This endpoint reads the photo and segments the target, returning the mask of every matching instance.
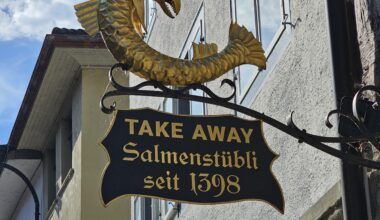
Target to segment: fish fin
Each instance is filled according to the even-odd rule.
[[[231,23],[229,33],[229,37],[230,41],[233,41],[238,43],[245,48],[244,51],[244,55],[245,63],[255,65],[261,69],[266,69],[266,60],[265,53],[262,47],[262,44],[254,37],[253,33],[248,31],[246,27],[238,25],[237,23]]]
[[[146,31],[147,29],[145,25],[145,0],[133,0],[133,2],[137,15],[136,17],[139,19],[140,23],[146,33]]]
[[[92,36],[96,35],[99,31],[99,27],[98,23],[97,12],[99,5],[99,0],[92,0],[79,4],[75,5],[74,7],[76,11],[76,15],[78,19],[82,26],[89,35]]]
[[[217,45],[214,43],[209,44],[207,43],[202,43],[196,44],[198,43],[194,43],[192,44],[193,50],[193,60],[201,59],[216,54],[218,49]]]
[[[138,12],[136,8],[135,7],[132,11],[132,22],[135,30],[141,38],[142,37],[144,36],[144,31],[146,34],[146,30],[144,25],[142,24],[138,14]]]

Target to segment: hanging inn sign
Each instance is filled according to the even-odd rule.
[[[284,205],[282,193],[278,183],[271,171],[271,164],[277,156],[268,148],[262,133],[262,121],[248,121],[231,116],[221,116],[199,117],[174,115],[155,111],[150,109],[141,110],[117,111],[112,127],[102,143],[110,156],[110,163],[105,171],[101,190],[103,199],[106,204],[112,200],[122,195],[144,195],[194,203],[214,204],[234,201],[254,199],[267,201],[279,210],[283,211]]]
[[[144,0],[91,0],[75,6],[78,19],[88,34],[92,36],[100,32],[109,50],[119,63],[114,65],[109,72],[109,83],[113,90],[107,90],[101,99],[100,105],[103,113],[114,114],[113,122],[102,144],[109,156],[109,162],[103,174],[101,189],[102,199],[105,205],[123,195],[137,195],[198,204],[216,204],[246,200],[257,200],[267,202],[280,212],[284,213],[284,197],[280,186],[271,170],[271,166],[277,157],[266,143],[261,125],[265,123],[305,143],[346,162],[373,168],[380,169],[380,163],[330,147],[327,143],[342,143],[347,144],[360,151],[359,143],[369,142],[380,150],[379,141],[380,135],[367,129],[363,115],[367,115],[367,110],[362,111],[357,107],[362,93],[368,90],[380,93],[380,88],[368,85],[358,91],[352,102],[352,114],[346,114],[338,110],[331,111],[326,118],[326,125],[331,128],[330,117],[336,115],[352,124],[357,136],[327,137],[310,134],[297,127],[290,114],[286,125],[262,113],[233,103],[236,91],[235,83],[228,79],[222,80],[222,86],[229,86],[232,90],[230,97],[221,97],[202,84],[220,77],[230,70],[243,64],[255,65],[260,69],[266,69],[266,58],[260,42],[243,26],[234,23],[230,24],[228,45],[219,52],[216,45],[207,43],[193,44],[193,60],[186,60],[170,57],[155,50],[142,40],[144,33]],[[118,110],[114,97],[132,95],[173,98],[217,105],[258,120],[245,120],[232,116],[205,116],[199,117],[167,114],[149,109],[131,110]],[[148,80],[135,86],[123,85],[114,76],[117,68]],[[174,18],[181,10],[181,0],[155,0],[167,16]],[[189,90],[202,90],[205,96],[191,95]],[[176,90],[166,86],[176,86]]]

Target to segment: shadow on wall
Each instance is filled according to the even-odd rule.
[[[376,0],[355,0],[354,7],[355,7],[357,30],[358,30],[357,34],[361,58],[362,68],[362,72],[360,84],[365,85],[371,85],[380,86],[380,1]],[[380,219],[380,198],[379,194],[380,190],[379,186],[380,180],[380,171],[375,170],[368,173],[369,179],[369,191],[371,203],[372,216],[376,219]],[[375,97],[374,94],[369,94],[369,98],[374,101],[380,102],[380,96]],[[380,159],[378,150],[374,150],[372,159],[376,160]]]
[[[380,86],[380,1],[376,0],[367,0],[369,3],[368,8],[369,16],[369,20],[371,27],[371,29],[374,33],[374,48],[375,52],[374,75],[374,82],[376,86]],[[376,100],[378,101],[376,102],[380,102],[380,96],[377,96]]]
[[[369,30],[367,29],[368,32],[371,32],[367,35],[374,38],[369,42],[373,42],[372,47],[373,51],[368,51],[368,53],[374,53],[374,60],[367,61],[369,65],[367,69],[367,74],[373,74],[373,82],[369,82],[376,86],[380,86],[380,1],[376,0],[366,0],[367,6],[366,8],[362,8],[362,10],[367,10],[368,16],[367,23],[364,23],[365,27],[371,26]],[[380,191],[379,187],[380,179],[380,171],[375,171],[371,173],[369,181],[370,193],[372,195],[377,195],[371,197],[372,214],[375,219],[379,219],[380,215],[379,193]],[[380,96],[377,96],[372,99],[380,104]],[[364,11],[360,11],[361,15]],[[379,159],[378,157],[373,159]],[[370,67],[373,65],[373,68]],[[371,70],[373,69],[373,73]],[[368,76],[369,78],[372,76]]]

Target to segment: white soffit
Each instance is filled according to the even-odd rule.
[[[30,149],[42,151],[48,147],[49,142],[54,135],[57,118],[61,110],[67,94],[72,91],[72,89],[79,79],[81,68],[92,67],[106,67],[108,68],[116,62],[107,49],[85,48],[56,48],[52,56],[39,91],[18,145],[18,149]]]

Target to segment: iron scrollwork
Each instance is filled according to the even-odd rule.
[[[133,87],[125,86],[117,82],[114,76],[115,69],[120,68],[127,72],[130,67],[120,64],[115,64],[109,72],[109,79],[110,83],[114,88],[114,90],[105,92],[100,102],[100,107],[104,113],[109,114],[116,110],[116,103],[114,100],[111,105],[106,106],[105,101],[107,98],[130,95],[160,97],[162,97],[195,101],[221,106],[260,120],[299,140],[300,143],[305,143],[332,156],[340,159],[344,162],[350,163],[376,169],[380,169],[380,162],[370,160],[339,150],[327,145],[329,143],[342,143],[350,145],[366,142],[370,143],[378,149],[380,149],[380,133],[370,133],[361,119],[357,108],[357,104],[363,92],[368,91],[372,91],[380,94],[380,88],[373,86],[366,86],[359,90],[354,97],[352,106],[353,108],[353,115],[343,113],[338,110],[331,111],[326,117],[325,123],[328,128],[332,128],[332,124],[330,121],[331,116],[336,115],[347,119],[353,123],[360,133],[359,135],[338,137],[332,137],[320,136],[308,133],[307,131],[298,127],[293,120],[293,111],[287,118],[287,123],[285,124],[264,114],[237,104],[230,102],[234,97],[236,93],[236,86],[233,81],[226,79],[221,82],[221,86],[227,85],[231,87],[232,93],[227,97],[221,97],[217,95],[204,85],[198,84],[193,84],[177,89],[170,88],[157,81],[151,80],[143,82]],[[208,96],[197,96],[188,92],[196,89],[202,90]],[[151,86],[155,89],[146,89]]]
[[[183,99],[202,102],[202,97],[191,95],[188,91],[195,90],[200,90],[204,92],[211,99],[221,102],[229,102],[235,97],[236,93],[236,86],[233,81],[228,79],[224,79],[221,83],[221,87],[227,85],[231,87],[233,91],[229,96],[225,97],[218,96],[207,87],[201,84],[191,84],[187,86],[176,89],[172,89],[168,87],[157,81],[151,80],[145,81],[133,87],[125,86],[120,83],[118,83],[114,75],[115,70],[119,68],[124,71],[128,71],[129,67],[125,65],[121,64],[116,64],[112,66],[109,72],[109,81],[111,85],[116,89],[105,93],[101,100],[100,105],[103,112],[109,114],[113,112],[116,108],[116,103],[114,102],[111,106],[106,106],[104,102],[108,97],[117,96],[129,95],[152,96],[158,97],[177,98],[181,98]],[[152,87],[157,90],[144,90],[148,87]]]

